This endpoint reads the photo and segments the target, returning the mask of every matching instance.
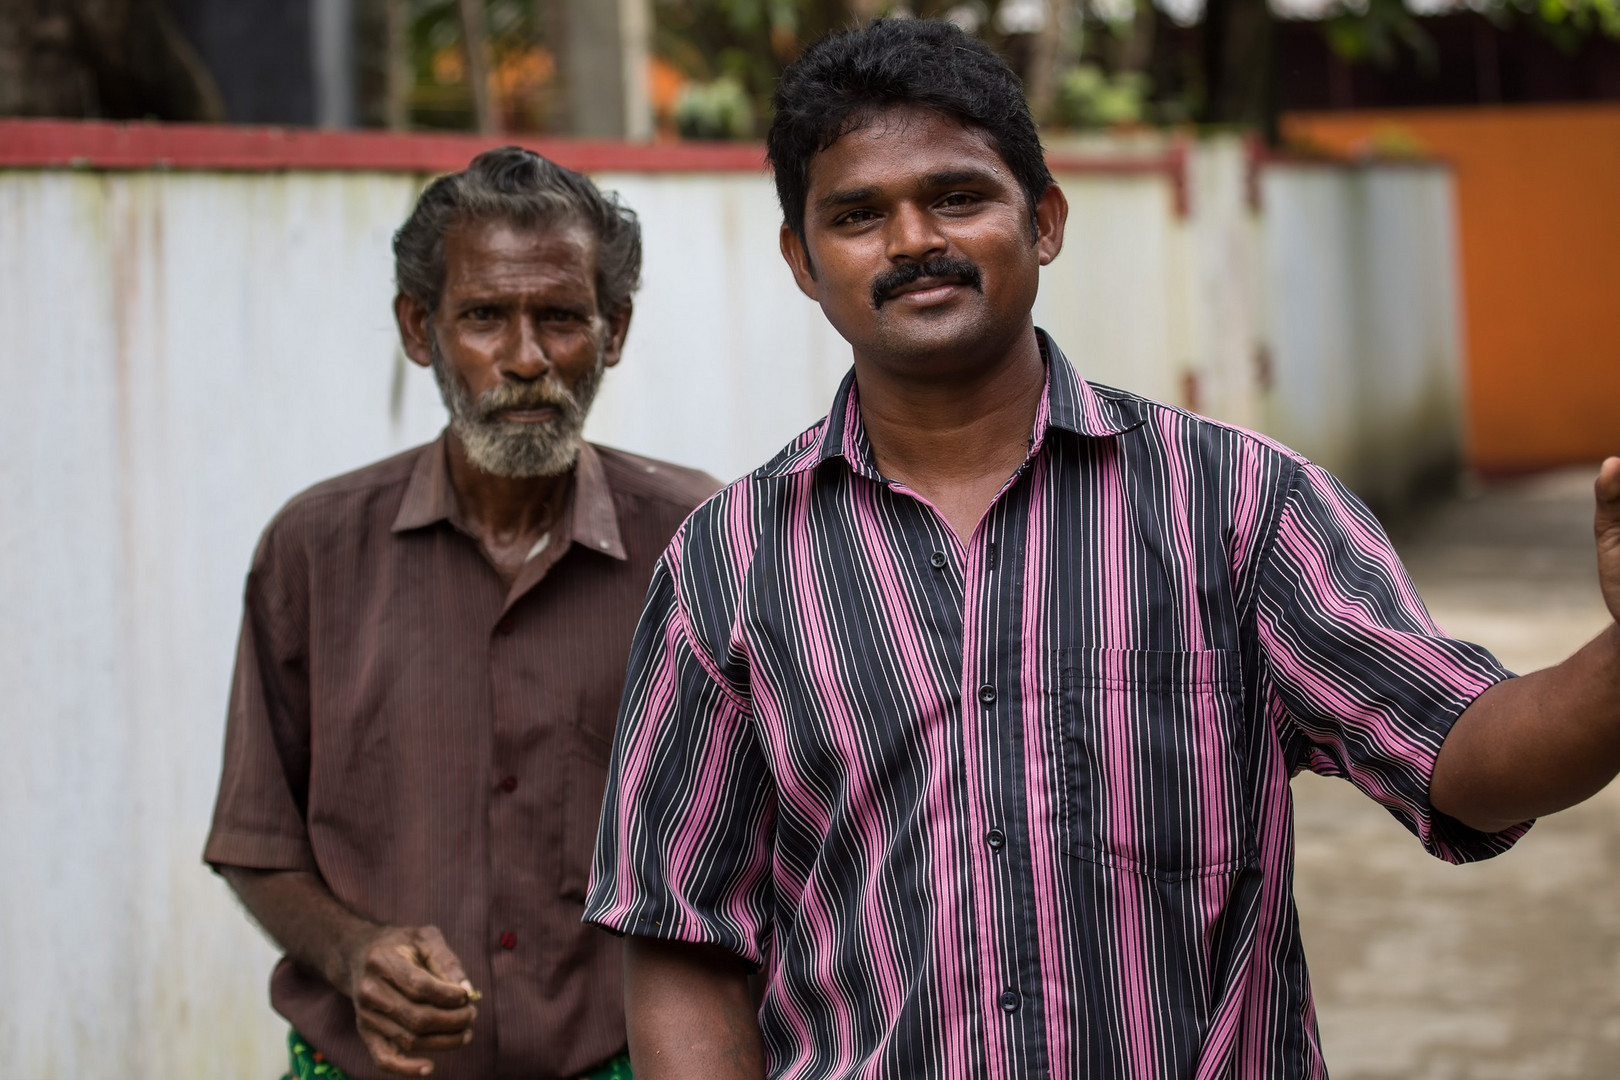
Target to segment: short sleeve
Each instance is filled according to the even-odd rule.
[[[203,856],[207,863],[263,869],[316,870],[304,816],[310,765],[310,719],[307,580],[301,548],[280,518],[266,531],[255,554],[244,595],[244,611],[228,705],[223,766],[213,820]]]
[[[1510,675],[1483,647],[1450,638],[1434,624],[1376,519],[1343,485],[1315,465],[1300,465],[1287,494],[1262,571],[1257,624],[1265,665],[1262,685],[1271,713],[1300,764],[1324,775],[1342,776],[1384,806],[1436,856],[1450,862],[1474,861],[1506,851],[1530,826],[1528,822],[1494,834],[1480,833],[1432,808],[1428,789],[1437,755],[1454,722],[1480,694]]]
[[[699,646],[681,603],[666,555],[656,569],[634,641],[613,751],[584,919],[618,933],[717,945],[756,965],[763,963],[774,907],[770,870],[776,806],[774,792],[747,701],[720,678],[713,662]]]

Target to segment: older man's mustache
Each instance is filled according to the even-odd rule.
[[[486,391],[477,398],[475,408],[479,419],[488,420],[505,411],[519,411],[553,406],[566,415],[578,409],[579,405],[577,398],[561,385],[547,378],[531,383],[503,383]]]
[[[871,293],[874,310],[880,308],[895,292],[924,278],[950,279],[982,292],[982,274],[978,266],[967,259],[939,257],[918,263],[907,263],[885,272],[874,280]]]

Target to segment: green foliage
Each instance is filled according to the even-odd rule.
[[[1145,119],[1151,85],[1146,75],[1138,72],[1121,72],[1111,76],[1096,64],[1087,62],[1076,65],[1060,75],[1057,88],[1057,118],[1063,125],[1079,127],[1107,126],[1140,122]]]
[[[675,110],[678,130],[701,130],[708,138],[749,138],[761,134],[770,117],[770,97],[781,72],[810,41],[849,23],[854,15],[847,0],[653,0],[655,54],[697,84],[685,88]]]
[[[463,78],[459,81],[443,82],[434,62],[446,52],[461,49],[462,32],[457,0],[407,0],[409,27],[407,38],[408,67],[412,74],[411,117],[414,126],[465,130],[475,126],[471,90]],[[487,38],[496,66],[503,58],[531,49],[538,36],[533,20],[535,5],[527,0],[484,0]]]
[[[1343,60],[1354,63],[1370,61],[1381,66],[1390,66],[1396,61],[1398,48],[1405,45],[1416,57],[1425,70],[1432,70],[1436,62],[1436,51],[1432,41],[1402,0],[1363,0],[1359,11],[1341,2],[1340,10],[1323,22],[1323,30],[1332,51]]]
[[[1402,0],[1341,0],[1341,9],[1325,21],[1322,28],[1334,53],[1349,63],[1370,62],[1383,66],[1392,64],[1403,46],[1411,51],[1425,69],[1432,71],[1436,61],[1434,44]],[[1523,18],[1565,49],[1573,50],[1587,37],[1596,33],[1620,39],[1620,0],[1483,0],[1473,8],[1496,21]]]
[[[683,88],[675,108],[676,128],[683,137],[693,139],[746,139],[752,137],[755,130],[754,109],[748,94],[740,82],[730,76],[723,76],[709,83],[689,83]]]
[[[1612,38],[1620,38],[1620,0],[1514,0],[1513,7],[1522,12],[1531,10],[1546,28],[1553,31],[1554,40],[1567,38],[1571,44],[1592,33],[1599,33]]]

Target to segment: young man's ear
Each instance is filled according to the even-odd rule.
[[[1048,185],[1036,203],[1034,217],[1035,238],[1042,267],[1050,264],[1060,252],[1063,244],[1068,208],[1067,199],[1054,181]]]
[[[394,299],[394,313],[403,351],[410,360],[422,367],[429,368],[432,364],[431,332],[430,321],[431,312],[416,299],[399,292]]]
[[[792,271],[795,281],[801,292],[809,298],[819,302],[818,289],[813,265],[801,235],[784,222],[780,227],[779,244],[782,255]]]
[[[628,297],[619,308],[604,315],[607,331],[602,353],[604,366],[610,367],[616,366],[622,358],[622,352],[633,313],[633,303]]]

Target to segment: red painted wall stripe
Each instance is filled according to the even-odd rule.
[[[78,167],[109,170],[176,169],[210,171],[365,171],[433,173],[461,170],[476,153],[515,142],[581,172],[749,172],[765,170],[765,149],[758,143],[642,143],[456,134],[402,134],[374,131],[327,131],[304,129],[85,121],[0,119],[0,168],[45,168]],[[1054,172],[1114,175],[1165,175],[1180,188],[1185,167],[1183,152],[1177,147],[1164,154],[1114,158],[1055,153],[1047,159]]]
[[[461,170],[476,153],[499,145],[520,144],[578,171],[763,171],[764,149],[756,144],[642,144],[622,142],[449,134],[400,134],[376,131],[326,131],[306,129],[85,121],[5,120],[0,121],[0,167],[83,167],[112,170],[161,168],[232,171],[327,170],[437,173]]]

